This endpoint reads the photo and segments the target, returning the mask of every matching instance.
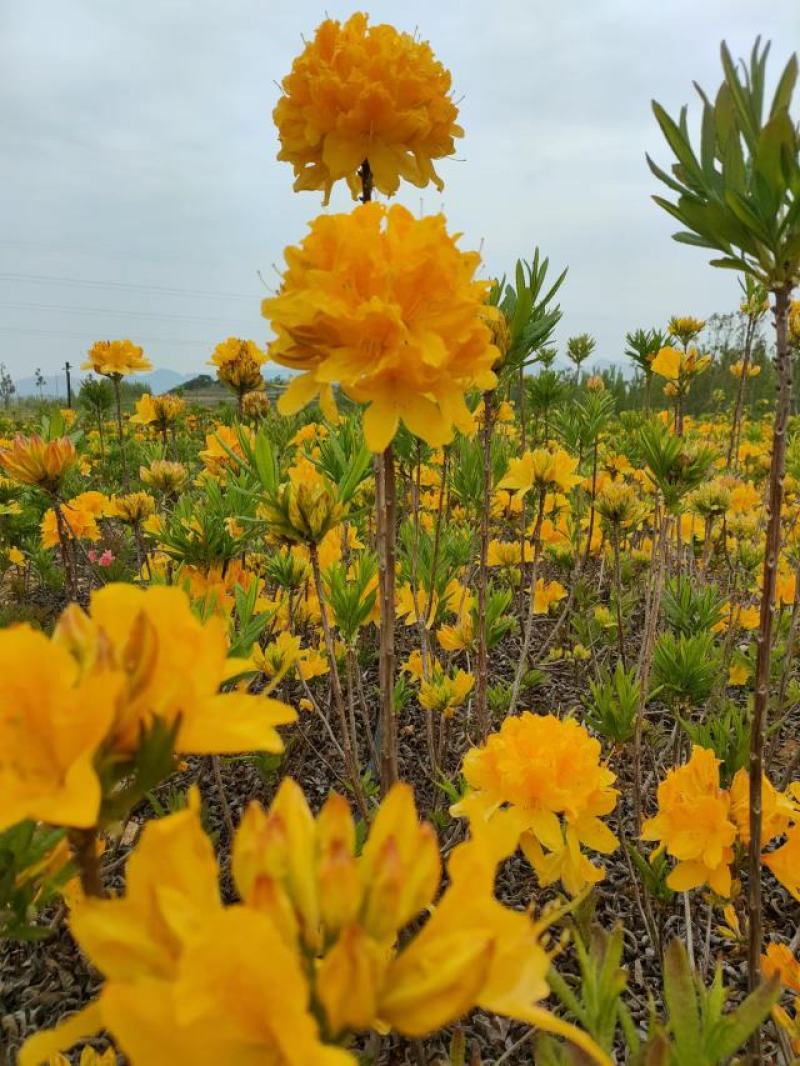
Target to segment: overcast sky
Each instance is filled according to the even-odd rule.
[[[98,337],[128,336],[142,344],[155,366],[200,372],[216,342],[233,333],[265,342],[269,333],[258,311],[265,280],[272,287],[284,246],[301,238],[308,220],[322,209],[318,193],[293,194],[291,167],[276,161],[277,139],[270,115],[291,60],[325,14],[344,18],[355,8],[333,0],[0,0],[0,359],[17,376],[79,362],[86,348]],[[800,45],[800,0],[498,0],[374,1],[369,15],[425,37],[451,72],[465,133],[457,158],[440,163],[445,191],[407,189],[398,197],[416,211],[444,211],[452,228],[463,232],[462,247],[483,247],[487,275],[506,271],[537,244],[558,268],[569,265],[558,341],[587,330],[598,339],[598,363],[621,361],[626,329],[664,324],[671,313],[707,314],[736,307],[736,275],[707,267],[704,252],[673,243],[671,219],[649,200],[658,189],[645,164],[646,150],[663,163],[670,160],[649,108],[653,96],[673,112],[693,98],[692,78],[714,92],[720,80],[718,45],[723,36],[740,56],[759,33],[773,41],[772,70]],[[331,210],[350,209],[343,189],[332,199]]]

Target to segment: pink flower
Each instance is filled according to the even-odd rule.
[[[99,565],[103,567],[107,567],[111,565],[115,558],[110,549],[106,549],[99,558],[98,561]]]
[[[96,550],[92,549],[88,551],[87,556],[90,562],[94,564],[97,560],[97,554]]]

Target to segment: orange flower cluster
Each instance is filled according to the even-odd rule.
[[[729,791],[720,787],[719,762],[712,750],[694,746],[688,763],[669,772],[658,788],[658,814],[643,824],[642,839],[659,842],[658,854],[664,850],[679,861],[667,879],[668,886],[676,891],[684,891],[707,884],[720,896],[729,897],[732,883],[731,867],[736,842],[746,845],[749,840],[749,782],[746,769],[737,771]],[[787,794],[779,793],[765,777],[762,792],[762,846],[789,830],[789,840],[781,847],[764,857],[764,862],[796,898],[800,897],[800,826],[791,826],[800,816],[800,811],[792,798],[792,788]]]
[[[367,159],[375,187],[389,196],[396,192],[401,178],[421,187],[433,182],[439,190],[444,186],[433,168],[433,160],[451,155],[455,150],[454,139],[464,134],[456,122],[458,110],[450,96],[451,76],[436,59],[429,45],[386,24],[369,27],[366,14],[356,13],[344,24],[331,19],[323,21],[282,82],[283,94],[273,112],[282,147],[277,158],[292,163],[295,175],[294,190],[323,190],[327,205],[334,182],[345,178],[355,198],[361,189],[357,171]]]
[[[473,833],[480,832],[482,824],[493,823],[498,830],[503,824],[519,837],[522,848],[545,886],[559,879],[570,894],[577,895],[588,884],[597,883],[604,875],[604,869],[593,864],[581,851],[581,844],[607,855],[619,845],[617,839],[600,818],[614,810],[618,793],[612,786],[616,776],[600,763],[600,745],[577,721],[527,713],[506,719],[498,732],[491,735],[484,746],[471,749],[464,758],[463,771],[471,792],[451,809],[454,814],[469,816]]]
[[[0,467],[13,479],[24,484],[35,485],[51,493],[55,492],[67,471],[77,463],[77,454],[72,440],[67,437],[46,441],[36,433],[28,437],[18,434],[9,447],[0,448]]]
[[[303,372],[292,379],[279,404],[279,411],[289,415],[319,396],[327,414],[335,411],[332,388],[336,382],[351,399],[368,405],[364,418],[364,431],[369,448],[378,453],[392,441],[401,418],[411,431],[435,447],[451,441],[454,427],[469,431],[473,420],[463,398],[468,390],[493,388],[497,381],[492,368],[499,354],[480,315],[488,285],[474,279],[480,256],[459,250],[441,215],[417,220],[399,204],[388,209],[371,202],[350,213],[317,217],[301,246],[286,249],[287,268],[279,295],[265,300],[261,308],[278,335],[268,353],[277,363]]]
[[[128,339],[112,340],[97,341],[89,351],[87,360],[81,365],[81,369],[93,370],[100,374],[111,377],[121,377],[138,372],[153,370],[151,362],[144,356],[143,349]]]

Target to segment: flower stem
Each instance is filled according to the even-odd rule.
[[[380,707],[380,768],[381,788],[383,796],[398,779],[397,746],[397,725],[394,706],[395,640],[395,472],[392,446],[390,445],[376,459],[376,518],[379,578],[380,630],[379,669],[381,702]]]
[[[778,384],[778,396],[775,412],[767,507],[768,520],[767,524],[759,628],[756,639],[757,647],[753,717],[752,721],[749,772],[750,798],[750,837],[748,853],[748,978],[750,990],[754,990],[759,983],[762,940],[761,853],[763,756],[768,703],[776,578],[781,542],[781,520],[785,467],[787,429],[791,403],[791,363],[788,340],[788,318],[790,285],[775,290],[776,357]]]
[[[106,898],[106,892],[102,882],[99,859],[97,852],[97,840],[98,834],[96,826],[84,829],[73,828],[69,830],[68,837],[74,859],[78,872],[82,889],[86,896],[98,898]]]

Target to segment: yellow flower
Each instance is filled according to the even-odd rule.
[[[761,841],[762,847],[771,840],[785,833],[790,823],[800,817],[800,812],[789,796],[776,790],[765,775],[762,780],[762,818]],[[742,768],[737,771],[732,782],[730,790],[731,803],[730,812],[731,819],[736,823],[741,841],[747,846],[750,839],[750,797],[749,776],[747,769]]]
[[[29,1039],[20,1053],[20,1066],[35,1066],[48,1056],[103,1028],[109,1030],[133,1066],[165,1066],[180,1059],[197,1063],[280,1062],[286,1066],[305,1066],[312,1062],[327,1066],[354,1064],[352,1055],[321,1045],[317,1025],[308,1008],[309,991],[299,955],[287,946],[271,922],[256,910],[221,906],[213,847],[201,828],[196,791],[185,811],[148,823],[128,865],[125,896],[110,900],[87,900],[75,908],[70,919],[72,935],[107,980],[98,998],[77,1015]]]
[[[337,486],[309,460],[301,456],[288,472],[288,481],[281,484],[273,495],[265,499],[259,509],[259,515],[267,522],[271,535],[291,541],[308,544],[318,544],[339,524],[346,514],[346,509],[340,501]]]
[[[643,824],[642,839],[660,841],[659,851],[664,848],[679,862],[667,879],[667,885],[675,891],[685,891],[708,883],[719,896],[729,897],[731,886],[730,864],[733,858],[733,846],[737,833],[737,826],[732,820],[730,794],[719,786],[719,762],[713,751],[694,745],[689,763],[670,771],[658,787],[658,814]]]
[[[68,470],[77,463],[77,456],[74,445],[68,436],[46,442],[41,436],[34,434],[26,438],[19,433],[8,446],[0,447],[0,466],[14,481],[37,486],[51,493],[55,493]]]
[[[298,786],[285,778],[268,813],[253,804],[246,811],[234,843],[232,866],[236,887],[245,904],[270,916],[288,944],[302,943],[304,952],[315,958],[316,999],[323,1007],[330,1031],[338,1035],[369,1028],[392,1029],[416,1038],[450,1023],[476,1006],[535,1024],[578,1042],[596,1062],[609,1063],[583,1034],[552,1017],[535,1004],[549,991],[545,978],[551,960],[539,940],[544,927],[532,922],[527,914],[507,909],[493,898],[496,867],[517,842],[506,835],[478,839],[455,848],[448,865],[449,887],[434,905],[441,872],[438,845],[431,826],[419,824],[410,787],[396,784],[379,807],[360,857],[356,857],[356,829],[347,804],[339,795],[330,796],[315,820]],[[398,941],[398,934],[430,906],[434,911],[420,932]]]
[[[125,896],[110,900],[88,900],[76,906],[69,922],[74,938],[107,980],[97,999],[77,1015],[26,1041],[18,1066],[31,1066],[104,1028],[111,1033],[132,1066],[168,1066],[181,1058],[193,1063],[272,1063],[284,1066],[356,1066],[351,1053],[321,1043],[319,1024],[331,1040],[370,1028],[418,1037],[452,1022],[477,1006],[565,1036],[602,1066],[611,1062],[586,1035],[537,1005],[549,993],[546,975],[552,959],[540,941],[548,922],[534,923],[527,913],[506,908],[493,897],[497,865],[508,853],[508,842],[488,837],[455,847],[448,864],[448,887],[434,905],[442,868],[433,828],[418,821],[410,788],[397,784],[381,804],[360,855],[356,856],[356,828],[346,801],[332,794],[314,819],[298,786],[285,778],[268,812],[253,804],[245,812],[233,844],[232,869],[241,904],[226,907],[221,903],[214,851],[200,824],[198,794],[192,791],[187,809],[148,824],[129,862]],[[433,912],[421,930],[397,936],[433,906]]]
[[[682,354],[679,350],[669,346],[660,349],[651,361],[650,365],[651,371],[665,378],[669,381],[678,381],[681,372]]]
[[[668,324],[667,330],[671,337],[676,338],[686,345],[703,330],[706,324],[704,320],[700,320],[691,316],[672,316]]]
[[[618,791],[611,786],[616,776],[600,763],[600,746],[577,721],[527,713],[506,719],[498,732],[491,735],[483,747],[471,749],[464,758],[463,772],[471,791],[463,801],[452,808],[451,813],[469,817],[473,834],[486,822],[500,817],[514,826],[523,849],[545,885],[561,879],[567,891],[576,896],[587,884],[601,880],[605,872],[580,853],[581,843],[601,853],[611,853],[619,843],[600,817],[613,811]]]
[[[519,565],[521,556],[521,549],[519,541],[490,540],[488,548],[487,565],[494,566],[510,567]],[[525,549],[525,562],[532,562],[533,552],[532,547],[526,540]]]
[[[20,566],[24,565],[25,561],[25,556],[19,548],[15,547],[8,548],[7,556],[9,563],[13,565]]]
[[[785,843],[775,851],[763,856],[763,861],[777,879],[798,902],[800,902],[800,823],[796,823],[787,830]]]
[[[220,343],[216,346],[209,363],[221,368],[227,364],[236,362],[245,359],[252,361],[259,367],[266,362],[266,354],[253,340],[245,340],[235,337],[230,337],[225,341]]]
[[[97,524],[95,513],[90,510],[74,506],[74,500],[61,505],[61,511],[64,521],[65,534],[68,540],[77,539],[95,542],[100,539],[100,530]],[[41,523],[41,538],[43,547],[50,548],[58,546],[60,542],[57,519],[54,509],[50,508],[44,514]]]
[[[728,680],[728,684],[732,686],[740,686],[746,684],[750,676],[751,672],[750,668],[744,663],[738,662],[733,664],[729,667]]]
[[[101,375],[122,377],[133,373],[152,370],[152,363],[143,355],[143,349],[128,339],[108,341],[97,341],[89,351],[87,360],[81,365],[81,369],[93,370]]]
[[[94,755],[113,721],[115,700],[120,688],[118,679],[101,677],[81,679],[78,665],[64,648],[53,645],[43,634],[25,625],[0,630],[0,750],[0,829],[29,818],[66,826],[85,827],[95,825],[100,803],[100,784],[93,765]]]
[[[421,682],[419,701],[424,710],[450,718],[460,706],[464,704],[475,683],[474,675],[459,669],[451,675],[446,674],[437,663],[429,680]]]
[[[443,186],[434,169],[432,161],[452,154],[455,150],[454,139],[464,134],[456,122],[458,110],[450,95],[451,74],[436,60],[429,45],[386,24],[369,27],[366,14],[356,13],[344,24],[328,19],[321,24],[282,82],[283,93],[272,114],[282,143],[278,158],[293,164],[296,191],[322,189],[327,204],[334,182],[345,178],[355,198],[361,190],[356,172],[367,159],[376,189],[390,196],[396,192],[401,178],[421,187],[432,181],[440,191]]]
[[[510,460],[507,473],[500,482],[497,488],[515,490],[517,496],[521,497],[535,487],[541,490],[554,488],[565,493],[581,482],[580,475],[574,474],[579,462],[562,449],[558,449],[554,452],[541,448],[533,451],[525,451],[520,458]]]
[[[215,614],[203,623],[193,613],[184,591],[174,587],[153,587],[145,590],[131,585],[111,584],[92,594],[88,614],[74,603],[62,614],[54,633],[52,646],[69,650],[79,663],[83,678],[119,677],[123,685],[116,701],[114,721],[104,747],[117,754],[130,754],[137,749],[141,729],[151,726],[156,717],[168,726],[176,726],[175,751],[183,753],[234,753],[257,750],[279,752],[284,748],[275,727],[294,721],[297,714],[285,703],[237,692],[219,694],[220,684],[242,670],[242,663],[227,659],[226,623]]]
[[[260,368],[266,361],[266,355],[254,341],[231,337],[216,346],[210,362],[218,368],[218,379],[242,397],[247,393],[263,390],[265,384]]]
[[[242,446],[236,428],[220,424],[215,427],[213,432],[206,435],[206,449],[199,452],[199,457],[208,471],[215,476],[223,476],[228,469],[238,469],[238,459],[243,457]],[[251,430],[239,428],[248,437],[251,445],[254,441],[254,435]]]
[[[740,360],[733,363],[729,368],[730,373],[737,378],[742,378],[745,374],[745,369],[744,360]],[[761,372],[761,367],[756,364],[749,363],[746,372],[746,377],[750,378],[758,376]]]
[[[161,492],[172,494],[176,494],[185,486],[188,476],[187,470],[183,463],[157,459],[152,461],[148,467],[140,466],[139,471],[139,476],[144,483]]]
[[[566,589],[557,581],[546,582],[543,578],[539,578],[536,583],[534,599],[534,614],[548,614],[551,604],[560,602],[567,594]]]
[[[314,221],[303,244],[286,251],[287,268],[279,295],[264,301],[261,308],[277,334],[269,355],[280,364],[303,372],[293,378],[279,401],[279,411],[289,415],[319,396],[325,413],[335,410],[332,387],[336,382],[351,399],[368,405],[364,418],[364,436],[371,451],[380,452],[392,441],[401,419],[412,432],[436,448],[452,440],[454,428],[466,428],[472,420],[463,396],[472,388],[489,389],[497,383],[491,368],[498,354],[487,326],[479,317],[487,286],[474,278],[479,261],[478,254],[461,252],[447,232],[442,215],[417,220],[399,204],[388,209],[371,202],[346,215],[325,215]]]
[[[155,499],[143,490],[124,495],[112,497],[108,511],[109,517],[114,517],[132,525],[139,524],[155,513]]]
[[[153,396],[149,393],[143,393],[136,405],[136,413],[129,418],[132,423],[144,425],[154,424],[163,431],[175,422],[185,409],[185,402],[179,397],[166,394],[162,396]]]
[[[778,975],[783,986],[800,994],[800,962],[796,959],[787,945],[774,942],[770,942],[767,947],[766,952],[761,958],[761,966],[764,977],[769,978],[774,974]]]

